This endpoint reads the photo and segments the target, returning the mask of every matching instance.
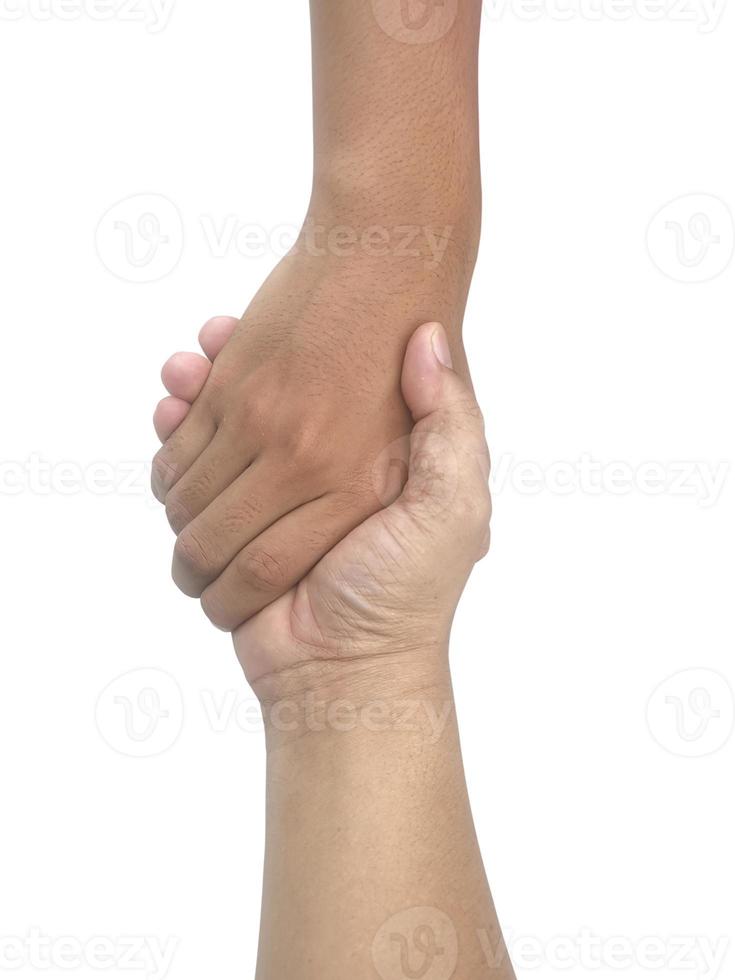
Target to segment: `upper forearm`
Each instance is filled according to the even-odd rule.
[[[395,216],[407,223],[451,221],[461,235],[473,238],[479,233],[480,188],[477,109],[477,55],[481,0],[447,0],[446,4],[427,7],[427,27],[405,31],[399,16],[401,0],[311,0],[314,58],[315,172],[313,209],[364,214],[365,221],[379,222]]]

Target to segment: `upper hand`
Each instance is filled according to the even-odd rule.
[[[410,430],[411,420],[400,390],[400,365],[408,337],[418,322],[397,282],[387,283],[389,266],[367,269],[364,264],[289,256],[273,273],[221,349],[192,408],[158,453],[153,464],[153,487],[177,535],[172,577],[185,594],[200,598],[205,612],[219,628],[233,630],[297,584],[331,548],[385,503],[373,477],[376,463],[387,449]]]
[[[373,657],[410,656],[415,650],[445,649],[454,609],[473,565],[486,552],[489,542],[489,460],[481,415],[469,384],[437,358],[448,359],[444,330],[436,324],[425,324],[416,331],[407,347],[402,374],[402,393],[415,422],[411,437],[395,441],[373,469],[370,480],[383,507],[343,539],[296,585],[234,632],[236,650],[251,683],[262,688],[273,677],[335,660],[348,664]],[[158,433],[164,438],[182,413],[182,402],[167,400],[157,410]],[[163,375],[175,393],[183,393],[186,385],[181,377],[173,379],[170,366]],[[201,382],[202,364],[189,361],[190,375],[200,373],[188,390],[190,394]],[[402,462],[408,468],[408,481],[401,491],[400,471]],[[206,334],[202,343],[213,353]],[[187,374],[179,360],[179,375]]]

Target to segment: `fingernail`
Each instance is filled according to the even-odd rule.
[[[431,340],[433,351],[437,359],[443,366],[451,369],[453,364],[446,334],[442,326],[438,326],[432,335]]]

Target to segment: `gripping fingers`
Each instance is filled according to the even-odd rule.
[[[186,416],[182,423],[155,456],[153,460],[151,484],[154,495],[162,504],[166,499],[166,495],[212,441],[216,431],[216,423],[204,406],[197,403]]]
[[[179,398],[169,396],[161,400],[156,407],[153,418],[154,428],[159,439],[163,443],[168,439],[184,420],[191,407],[190,403]]]
[[[220,629],[232,631],[297,585],[332,548],[369,515],[369,508],[356,509],[354,497],[337,494],[328,494],[291,512],[250,542],[232,561],[217,579],[202,593],[201,600],[204,613]]]
[[[225,491],[242,476],[250,464],[255,453],[248,451],[246,446],[238,444],[238,440],[225,428],[220,428],[210,443],[169,493],[165,502],[168,519],[174,532],[178,534],[216,501],[217,497]]]
[[[166,443],[187,417],[192,404],[200,393],[209,375],[211,364],[230,338],[239,321],[236,317],[219,316],[209,320],[200,331],[199,338],[203,350],[207,358],[191,353],[176,353],[165,363],[161,373],[163,382],[171,397],[162,399],[154,413],[154,428],[161,442]],[[161,452],[154,463],[154,474],[152,482],[155,495],[163,502],[167,489],[172,483],[176,473],[181,472],[192,453],[179,455],[175,452]],[[201,441],[200,447],[193,459],[201,453]]]
[[[166,361],[162,369],[161,376],[164,385],[170,394],[186,402],[193,403],[203,388],[211,369],[211,362],[201,355],[193,353],[184,353],[180,352],[173,355]]]
[[[288,473],[260,457],[240,476],[218,495],[207,508],[183,528],[176,541],[172,570],[174,581],[183,592],[192,597],[199,597],[207,586],[217,578],[241,550],[274,523],[309,499],[302,486],[296,484]],[[180,503],[178,486],[170,496],[175,502],[168,518],[174,523]]]
[[[211,363],[205,358],[193,353],[180,353],[172,356],[164,365],[161,374],[164,385],[171,396],[161,400],[156,407],[153,418],[154,428],[161,442],[166,442],[185,419],[191,407],[191,403],[195,400],[202,388],[211,369]]]
[[[211,319],[204,325],[199,335],[199,343],[210,361],[214,361],[231,336],[240,322],[237,318],[228,316],[219,316]]]

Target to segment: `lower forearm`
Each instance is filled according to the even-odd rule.
[[[391,665],[392,676],[386,681],[383,666],[362,666],[346,686],[322,683],[306,692],[301,687],[264,705],[268,729],[268,828],[259,980],[288,976],[300,980],[335,980],[401,976],[402,958],[418,969],[427,956],[456,958],[456,971],[436,974],[462,980],[510,977],[473,827],[463,773],[449,673],[443,656],[430,656],[418,670],[413,661]]]
[[[333,232],[332,250],[358,248],[366,259],[389,253],[407,277],[406,289],[427,284],[432,291],[467,292],[479,243],[481,200],[477,92],[477,63],[481,0],[447,0],[442,4],[420,0],[311,0],[314,78],[314,183],[306,230],[322,227]]]

